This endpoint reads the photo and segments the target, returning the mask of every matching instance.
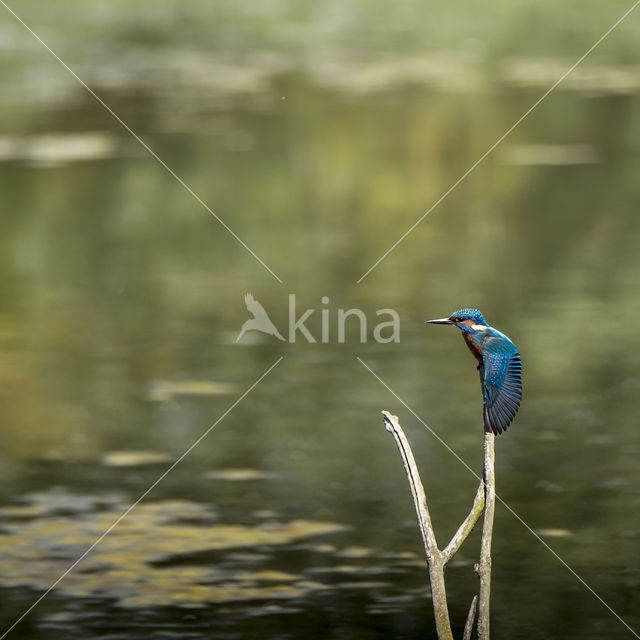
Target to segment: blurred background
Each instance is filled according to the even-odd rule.
[[[474,365],[456,330],[423,326],[422,321],[473,305],[517,343],[524,363],[525,395],[521,414],[497,444],[497,492],[636,632],[640,632],[640,495],[637,399],[640,388],[640,217],[640,9],[630,15],[528,118],[359,285],[355,282],[632,4],[630,0],[494,0],[490,3],[359,0],[73,1],[22,0],[11,7],[285,282],[280,284],[116,121],[4,7],[0,9],[0,631],[4,631],[190,446],[280,357],[285,359],[7,636],[19,638],[435,638],[422,548],[401,460],[379,417],[381,408],[399,414],[423,474],[441,546],[447,542],[473,501],[476,479],[355,359],[359,356],[474,469],[481,470],[481,399]],[[633,636],[520,522],[498,505],[494,533],[493,630],[500,638],[621,639]],[[244,292],[252,292],[286,335],[289,293],[296,293],[298,309],[317,308],[307,326],[320,339],[320,307],[330,310],[330,342],[292,344],[253,332],[234,342],[245,319]],[[447,570],[449,606],[458,636],[478,583],[473,572],[480,538],[474,533]],[[378,344],[370,338],[379,308],[394,308],[402,318],[400,343]],[[368,343],[360,344],[357,323],[349,323],[346,343],[335,340],[337,308],[361,308],[370,320]]]

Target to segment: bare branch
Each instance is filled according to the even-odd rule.
[[[475,567],[480,580],[480,589],[479,596],[474,596],[467,618],[464,633],[464,640],[470,640],[477,610],[478,616],[477,626],[479,640],[489,640],[489,627],[491,564],[491,544],[495,505],[495,437],[493,433],[484,433],[484,476],[478,487],[471,510],[443,551],[438,548],[425,493],[410,445],[396,417],[386,411],[382,411],[385,427],[393,435],[401,455],[408,478],[422,536],[427,559],[437,634],[439,640],[453,640],[449,617],[444,576],[444,566],[456,553],[473,528],[482,513],[484,513],[480,557],[480,561]]]
[[[473,629],[475,617],[478,598],[478,595],[474,595],[468,614],[464,629],[463,640],[471,640],[471,636]]]
[[[482,480],[478,487],[473,504],[469,513],[454,535],[449,543],[442,553],[445,565],[454,556],[475,525],[477,521],[483,512],[485,499],[484,494],[484,483]]]
[[[422,536],[428,564],[430,583],[437,635],[439,640],[453,640],[453,636],[450,623],[445,587],[443,554],[438,548],[428,509],[425,493],[410,445],[396,417],[386,411],[382,411],[385,427],[394,437],[403,461],[408,478]]]
[[[484,433],[484,471],[485,503],[480,558],[478,569],[478,574],[480,578],[479,606],[478,617],[478,640],[490,640],[490,606],[491,574],[491,546],[495,504],[495,435],[489,431]]]
[[[398,421],[397,417],[386,411],[382,411],[385,427],[394,437],[403,461],[411,489],[425,548],[429,562],[441,555],[437,545],[435,534],[432,524],[424,490],[410,445]]]

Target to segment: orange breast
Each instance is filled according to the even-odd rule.
[[[482,362],[481,345],[480,339],[473,334],[463,334],[466,343],[476,359],[480,362]]]

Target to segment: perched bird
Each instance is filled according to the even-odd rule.
[[[256,300],[251,293],[247,293],[244,297],[247,309],[254,317],[245,321],[237,338],[236,343],[240,340],[246,331],[251,330],[255,330],[260,331],[269,335],[273,335],[283,342],[285,339],[280,333],[269,317],[266,311],[259,301]]]
[[[479,363],[478,367],[484,403],[483,412],[485,431],[501,434],[513,420],[519,408],[522,395],[522,383],[521,378],[522,368],[520,355],[512,341],[504,334],[488,325],[480,311],[472,308],[464,308],[455,312],[448,318],[425,321],[428,323],[454,325],[461,329],[466,343]]]

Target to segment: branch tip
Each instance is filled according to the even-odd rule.
[[[476,610],[478,599],[478,595],[474,595],[470,607],[464,629],[463,640],[471,640],[471,636],[473,629],[475,618]]]

